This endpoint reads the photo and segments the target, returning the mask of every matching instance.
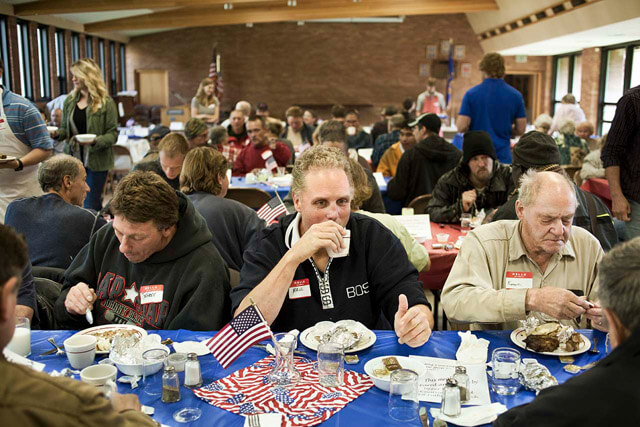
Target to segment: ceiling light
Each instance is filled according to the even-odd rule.
[[[297,0],[288,0],[287,4],[289,7],[293,7],[297,6]]]
[[[231,3],[225,3],[224,6],[224,10],[232,10],[233,8],[233,4]]]

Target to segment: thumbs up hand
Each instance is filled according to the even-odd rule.
[[[410,308],[408,306],[408,302],[407,298],[404,294],[400,294],[398,298],[398,309],[395,315],[394,322],[394,329],[400,344],[406,344],[412,347],[418,347],[424,344],[429,339],[431,332],[431,326],[433,323],[433,316],[428,307],[422,304],[416,305]]]

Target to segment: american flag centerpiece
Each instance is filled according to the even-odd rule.
[[[217,46],[214,46],[213,51],[213,55],[212,60],[210,64],[208,77],[214,81],[214,94],[220,101],[222,98],[224,93],[224,89],[222,80],[220,63],[220,57],[217,53]]]
[[[270,200],[264,205],[256,212],[258,217],[262,219],[269,225],[277,221],[280,216],[288,214],[288,210],[279,196],[276,188],[276,196]]]
[[[256,305],[252,304],[236,316],[205,344],[219,363],[225,369],[245,351],[257,342],[273,337],[269,326]]]

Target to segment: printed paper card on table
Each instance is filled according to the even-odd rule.
[[[430,220],[429,214],[419,214],[417,215],[393,215],[393,217],[405,227],[411,236],[417,239],[428,240],[432,239]]]
[[[295,357],[295,366],[301,374],[301,382],[290,388],[275,388],[268,382],[267,377],[275,365],[275,357],[269,356],[252,365],[199,389],[194,390],[194,394],[212,405],[240,415],[277,412],[285,414],[284,426],[313,426],[325,421],[373,386],[371,379],[366,375],[347,370],[344,374],[344,386],[328,388],[320,385],[317,371],[312,360]]]
[[[420,378],[418,385],[418,399],[421,401],[440,403],[442,398],[442,391],[445,385],[447,378],[453,377],[456,366],[465,366],[469,377],[470,385],[470,400],[464,405],[487,405],[491,404],[485,364],[463,364],[456,360],[410,355],[410,357],[420,362],[427,368],[427,372],[424,376]]]

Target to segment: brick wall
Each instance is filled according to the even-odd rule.
[[[581,60],[582,73],[581,76],[581,96],[580,105],[583,110],[588,121],[595,125],[597,123],[598,109],[598,101],[600,81],[601,59],[601,50],[597,48],[582,49]]]
[[[328,116],[328,109],[319,107],[338,103],[360,105],[361,122],[365,124],[376,120],[380,107],[389,104],[399,105],[406,97],[415,98],[424,88],[425,77],[419,77],[419,64],[431,62],[426,59],[426,45],[439,43],[441,39],[454,38],[454,44],[465,44],[467,57],[457,63],[458,76],[461,62],[472,63],[472,72],[469,78],[457,77],[453,83],[453,108],[457,113],[464,91],[481,82],[482,77],[476,66],[483,52],[464,14],[447,15],[406,17],[404,24],[349,24],[307,23],[301,27],[294,23],[256,24],[252,29],[242,25],[194,28],[153,34],[132,38],[127,47],[127,87],[134,88],[134,73],[136,69],[165,69],[169,71],[170,93],[178,93],[189,101],[194,95],[200,80],[207,75],[214,43],[218,43],[225,93],[222,105],[224,110],[229,110],[239,99],[246,99],[252,103],[268,102],[272,115],[282,116],[287,107],[293,104],[316,105],[322,118]],[[444,93],[446,83],[444,79],[438,81],[438,90]],[[175,96],[170,96],[171,105],[181,104]]]

